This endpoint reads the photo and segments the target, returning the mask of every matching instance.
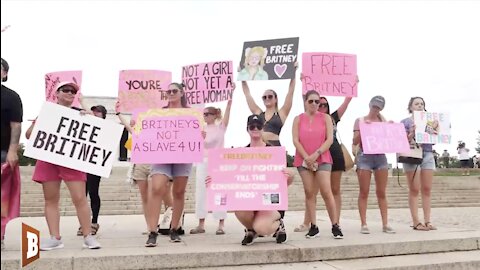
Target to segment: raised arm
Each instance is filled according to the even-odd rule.
[[[260,107],[256,104],[252,96],[251,95],[250,90],[246,81],[242,81],[242,87],[247,103],[251,113],[256,114],[260,114],[262,111]]]
[[[338,117],[340,120],[343,116],[348,107],[350,102],[351,102],[352,98],[353,97],[345,97],[344,101],[337,110],[338,116]]]
[[[131,135],[133,133],[133,129],[129,122],[121,115],[120,108],[120,104],[118,100],[117,100],[115,108],[116,114],[118,117],[122,125],[124,125],[124,126]]]
[[[286,119],[287,118],[292,107],[293,100],[293,96],[296,84],[296,79],[297,63],[295,63],[295,75],[291,80],[289,85],[289,89],[285,99],[285,101],[283,105],[280,109],[279,111],[279,115],[283,123],[285,123]]]
[[[232,102],[232,100],[229,100],[227,103],[227,104],[222,122],[224,127],[227,128],[229,121],[230,114]]]

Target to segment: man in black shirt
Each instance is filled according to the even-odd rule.
[[[2,81],[1,90],[1,163],[7,162],[12,167],[16,165],[18,161],[18,157],[17,153],[21,131],[21,125],[23,114],[22,102],[18,94],[14,91],[3,85],[3,82],[7,81],[8,77],[9,65],[2,57],[1,62],[1,77]]]

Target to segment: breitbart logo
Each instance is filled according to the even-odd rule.
[[[22,262],[21,260],[22,267],[24,267],[36,260],[40,258],[40,235],[39,231],[34,228],[22,223],[22,249],[21,247],[22,255]]]

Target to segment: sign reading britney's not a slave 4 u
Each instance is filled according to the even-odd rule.
[[[91,115],[80,115],[79,111],[52,103],[46,102],[43,106],[36,122],[30,138],[27,143],[24,155],[30,157],[77,170],[104,177],[109,177],[113,163],[116,158],[116,152],[124,127],[112,121],[105,120]]]
[[[286,153],[284,147],[247,147],[243,148],[210,149],[208,153],[208,172],[212,179],[207,189],[207,204],[208,210],[216,211],[221,210],[233,211],[240,210],[287,210],[288,206],[287,181],[286,177],[283,172],[286,165]]]
[[[432,144],[449,144],[451,141],[451,128],[450,117],[448,113],[440,113],[420,111],[414,111],[415,135],[415,139],[417,143]]]
[[[233,95],[233,65],[232,61],[219,61],[207,63],[198,64],[182,67],[182,80],[185,86],[185,94],[188,104],[199,104],[220,102],[222,101],[231,100]]]
[[[340,96],[357,97],[357,70],[356,55],[335,53],[320,53],[303,53],[302,58],[302,72],[304,77],[302,83],[303,94],[311,90],[316,90],[321,96]]]
[[[201,132],[203,129],[203,118],[201,111],[191,108],[183,109],[154,109],[138,114],[136,126],[134,128],[134,134],[132,134],[132,162],[138,164],[164,164],[187,163],[199,162],[203,160],[203,138]]]
[[[171,72],[167,71],[153,70],[121,70],[119,76],[119,86],[118,97],[120,105],[120,110],[123,112],[132,112],[137,109],[142,109],[161,108],[167,104],[167,98],[164,91],[168,90],[168,87],[171,82]]]

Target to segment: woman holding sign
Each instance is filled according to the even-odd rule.
[[[329,149],[333,141],[333,126],[331,117],[327,113],[318,112],[318,108],[321,101],[319,94],[315,91],[311,90],[305,94],[304,100],[306,112],[301,114],[294,119],[292,132],[293,140],[296,150],[294,161],[294,165],[298,170],[303,182],[305,194],[306,215],[311,224],[308,232],[306,238],[316,238],[319,234],[319,230],[316,224],[316,196],[319,190],[325,203],[332,225],[332,233],[335,239],[339,239],[343,238],[343,234],[338,224],[338,218],[334,199],[330,182],[330,177],[332,166],[332,158]]]
[[[396,232],[388,225],[388,208],[386,196],[386,190],[388,178],[388,164],[385,154],[363,154],[362,150],[360,126],[361,121],[366,123],[377,122],[386,122],[385,118],[379,113],[385,107],[385,99],[381,96],[374,96],[369,103],[370,110],[368,115],[356,119],[354,124],[353,145],[358,145],[358,151],[356,155],[357,174],[360,188],[358,200],[358,205],[361,222],[361,228],[360,232],[363,234],[369,234],[370,232],[367,225],[366,217],[367,206],[372,170],[374,174],[376,186],[376,193],[382,219],[383,228],[383,232],[391,234]]]
[[[199,223],[198,226],[190,231],[191,234],[205,233],[205,218],[207,214],[206,203],[207,202],[206,193],[205,180],[207,176],[208,160],[208,149],[219,148],[224,148],[224,137],[229,121],[230,111],[233,100],[229,100],[226,108],[224,117],[222,119],[221,109],[213,107],[209,107],[205,108],[203,114],[206,125],[205,128],[204,151],[204,162],[197,165],[196,174],[196,187],[195,198],[196,214],[199,219]],[[216,233],[217,235],[221,235],[225,234],[224,229],[224,221],[226,217],[226,211],[220,211],[218,212],[212,212],[215,219],[219,220],[219,224]],[[233,89],[235,89],[235,85],[233,85]]]
[[[171,242],[181,242],[178,231],[184,208],[186,187],[193,163],[185,163],[183,164],[153,164],[151,170],[152,181],[151,182],[152,187],[147,202],[148,215],[147,226],[150,232],[145,247],[154,247],[157,245],[156,241],[158,236],[157,227],[159,218],[162,199],[169,192],[168,181],[173,178],[173,184],[172,188],[173,196],[173,211],[171,224],[171,228],[169,234]],[[171,83],[167,91],[168,103],[163,109],[184,108],[188,108],[184,90],[184,85],[177,83]]]
[[[61,180],[63,180],[68,188],[82,229],[82,233],[84,237],[84,247],[91,249],[97,249],[101,247],[99,243],[91,233],[90,211],[85,194],[86,186],[86,173],[61,166],[42,161],[43,160],[37,160],[32,178],[34,181],[42,184],[45,203],[45,217],[49,228],[50,238],[40,240],[40,250],[49,250],[58,249],[64,247],[60,234],[60,218],[59,205]],[[77,110],[84,114],[86,111],[71,106],[79,89],[78,85],[72,82],[61,82],[56,87],[57,104]],[[36,121],[33,121],[26,133],[27,139],[29,139]]]
[[[246,81],[242,81],[242,86],[249,108],[252,113],[260,116],[264,122],[264,126],[262,136],[263,140],[268,144],[274,146],[280,146],[279,135],[292,107],[293,96],[296,80],[295,77],[291,79],[288,92],[285,99],[284,105],[278,110],[278,97],[276,92],[270,89],[265,91],[262,97],[266,110],[264,111],[256,104],[250,92],[249,86]],[[295,63],[295,72],[297,69],[297,63]]]
[[[435,169],[435,163],[432,144],[421,144],[423,155],[422,163],[419,165],[403,163],[403,167],[406,175],[409,188],[409,206],[413,223],[412,229],[422,231],[434,230],[437,228],[430,223],[431,203],[431,191],[433,179],[433,172]],[[425,111],[425,103],[422,97],[412,97],[408,104],[408,110],[411,116],[401,121],[405,127],[409,141],[415,143],[415,126],[413,116],[413,111]],[[423,212],[424,216],[424,224],[419,221],[418,212],[418,199],[419,191],[421,191]]]

